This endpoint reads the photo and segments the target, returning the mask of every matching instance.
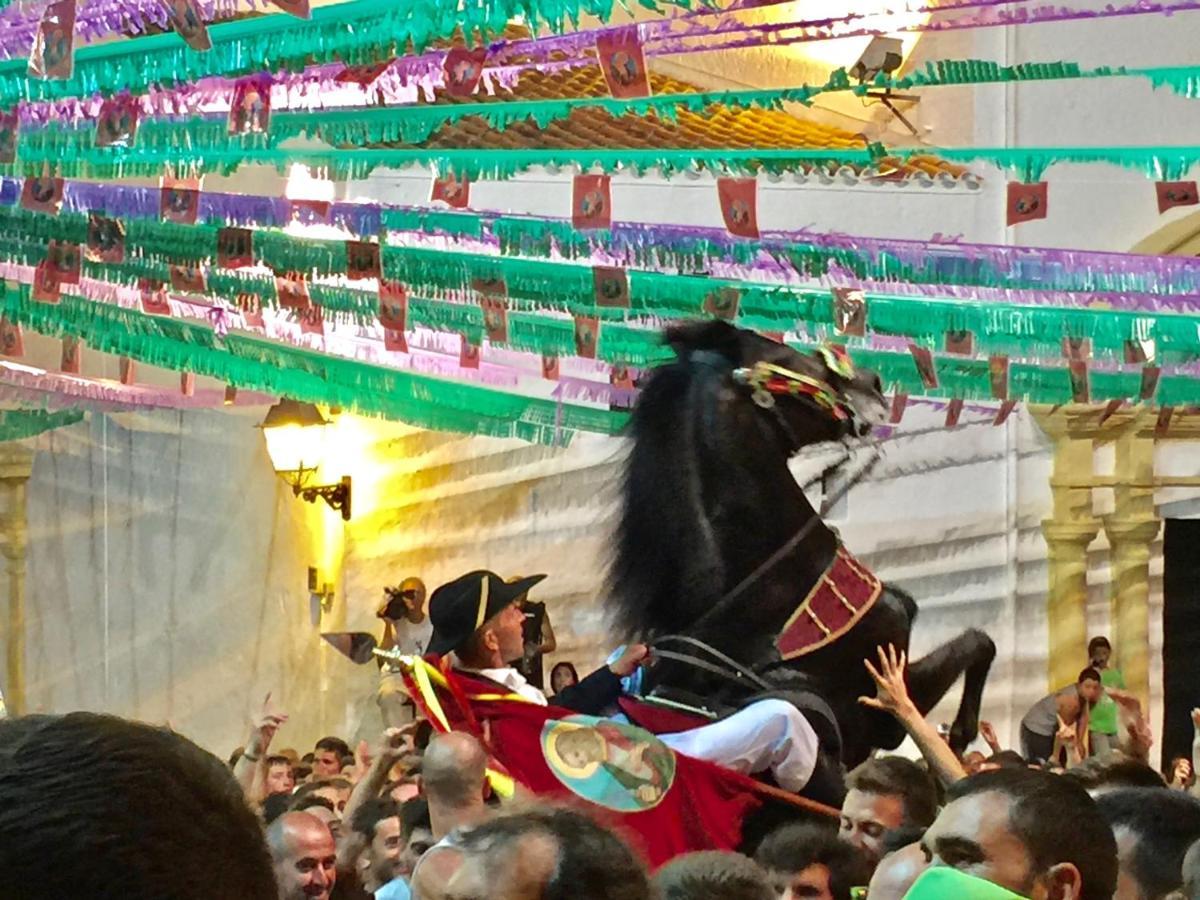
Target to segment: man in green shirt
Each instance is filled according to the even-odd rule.
[[[1101,756],[1118,747],[1118,716],[1117,703],[1105,692],[1096,703],[1091,712],[1089,720],[1090,739],[1092,755]],[[1106,689],[1110,688],[1125,689],[1125,684],[1122,674],[1118,669],[1110,667],[1112,649],[1109,640],[1103,636],[1098,636],[1090,641],[1088,645],[1089,665],[1100,672],[1102,684]]]

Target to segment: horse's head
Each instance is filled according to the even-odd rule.
[[[685,323],[667,329],[666,339],[684,365],[706,365],[722,371],[726,383],[719,399],[728,412],[741,418],[763,422],[778,435],[788,456],[806,445],[864,436],[885,417],[886,408],[879,376],[871,370],[857,369],[840,346],[827,346],[806,354],[755,333],[718,321]]]

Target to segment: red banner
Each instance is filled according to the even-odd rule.
[[[94,142],[96,147],[110,147],[114,146],[129,147],[133,146],[136,136],[139,114],[139,108],[135,100],[128,94],[116,97],[108,97],[103,102],[97,120]]]
[[[19,324],[0,317],[0,354],[11,357],[20,357],[24,355],[23,334]]]
[[[145,313],[153,315],[172,315],[166,291],[160,288],[156,289],[145,287],[141,290],[140,299],[142,308]]]
[[[606,308],[630,308],[631,302],[629,287],[628,273],[622,268],[597,266],[593,268],[594,293],[596,306]]]
[[[279,306],[284,309],[304,311],[309,309],[312,305],[306,280],[300,275],[293,273],[283,276],[276,276],[275,281]]]
[[[642,46],[635,26],[619,30],[611,29],[601,32],[596,41],[597,56],[610,93],[615,99],[630,99],[651,96],[651,89]]]
[[[401,282],[381,279],[379,283],[379,309],[378,318],[385,329],[401,332],[406,331],[407,301],[407,294],[405,285]]]
[[[491,343],[507,343],[508,337],[507,300],[501,297],[484,297],[480,302],[483,311],[484,327],[487,339]]]
[[[750,238],[759,238],[757,218],[757,181],[752,178],[717,178],[718,196],[722,215],[726,229],[733,235]]]
[[[895,392],[890,409],[889,424],[899,424],[902,420],[907,404],[909,398],[907,393]]]
[[[466,336],[462,336],[461,340],[459,364],[462,369],[478,369],[480,365],[480,350],[479,346],[471,342]]]
[[[217,265],[223,268],[234,269],[251,266],[253,262],[253,232],[249,229],[233,227],[224,227],[218,230],[217,241]]]
[[[611,183],[609,175],[575,175],[573,183],[572,220],[575,229],[610,229],[612,222]]]
[[[256,75],[236,81],[228,119],[228,132],[232,135],[265,134],[269,129],[271,106],[271,81],[269,76]]]
[[[135,362],[131,358],[123,356],[119,358],[119,379],[121,384],[128,386],[133,385],[136,380],[136,367]]]
[[[463,47],[454,47],[449,50],[443,63],[444,81],[446,93],[455,97],[469,97],[476,92],[481,79],[487,55],[487,48],[477,48],[469,50]]]
[[[470,180],[466,177],[460,178],[452,174],[443,178],[435,177],[432,184],[431,193],[431,202],[441,202],[454,209],[465,209],[469,206],[470,192]]]
[[[675,753],[648,732],[631,725],[574,714],[561,708],[502,699],[469,701],[474,722],[486,722],[494,759],[518,782],[541,797],[587,803],[589,811],[607,825],[629,834],[634,846],[653,868],[683,853],[696,850],[733,850],[741,843],[743,819],[763,804],[762,788],[751,779],[704,761]],[[498,694],[496,684],[453,674],[459,695],[470,698]],[[452,707],[448,711],[453,726],[469,729],[465,716]]]
[[[179,180],[164,178],[160,187],[160,216],[161,220],[183,224],[195,224],[198,216],[200,192],[198,179]]]
[[[51,240],[48,246],[46,262],[52,268],[59,283],[66,284],[78,284],[81,276],[82,254],[78,245],[63,241]]]
[[[308,0],[271,0],[272,4],[282,11],[297,18],[306,20],[311,18],[310,4]]]
[[[1007,188],[1007,225],[1011,226],[1020,223],[1046,218],[1048,210],[1047,182],[1029,183],[1009,182]]]
[[[120,220],[100,215],[90,211],[88,220],[87,237],[87,255],[90,260],[105,263],[119,263],[125,260],[125,228]]]
[[[352,280],[361,280],[381,277],[381,252],[379,243],[360,241],[347,241],[345,245],[347,261],[347,277]]]
[[[20,203],[22,207],[31,211],[40,212],[56,215],[59,211],[62,203],[64,187],[64,180],[45,173],[39,176],[30,176],[25,178],[23,182]]]
[[[944,344],[945,352],[956,355],[973,356],[974,352],[974,334],[968,330],[945,331]]]
[[[72,336],[62,339],[62,349],[60,367],[61,371],[68,374],[80,374],[81,370],[82,342]]]
[[[15,162],[20,123],[18,110],[16,106],[6,111],[0,112],[0,164],[10,164]]]
[[[183,396],[190,397],[194,395],[195,389],[195,374],[191,372],[183,372],[180,376],[180,391]]]
[[[167,0],[168,19],[171,25],[190,48],[202,52],[209,50],[212,45],[206,27],[195,0]]]
[[[937,389],[939,382],[935,364],[931,351],[910,343],[909,348],[923,385],[927,389]]]
[[[729,286],[725,286],[708,292],[705,296],[703,304],[703,311],[708,315],[728,321],[734,320],[737,316],[740,303],[740,290]]]
[[[384,347],[386,351],[408,353],[409,349],[404,331],[385,327],[383,330],[384,342]]]
[[[195,293],[202,294],[206,292],[207,286],[204,270],[198,266],[180,265],[173,264],[169,266],[171,289],[183,293]]]
[[[48,259],[38,263],[35,268],[31,292],[32,299],[39,302],[56,304],[60,301],[61,285],[57,271]]]
[[[1016,407],[1017,401],[1013,400],[1005,400],[1001,405],[993,422],[993,426],[999,426],[1004,424],[1010,416],[1012,412]]]
[[[964,404],[964,401],[960,398],[954,398],[949,402],[946,412],[945,426],[948,428],[953,428],[958,426]]]
[[[39,25],[29,59],[28,70],[29,76],[45,80],[67,80],[73,75],[73,51],[76,8],[74,0],[61,0],[47,6]]]
[[[847,336],[864,337],[866,332],[867,302],[863,291],[849,288],[835,288],[832,292],[834,304],[834,316],[835,332]]]
[[[1171,208],[1196,205],[1200,204],[1200,193],[1198,193],[1196,181],[1172,181],[1168,182],[1157,182],[1156,187],[1156,195],[1158,210],[1160,214]]]
[[[1009,389],[1009,358],[1003,354],[989,357],[989,374],[991,394],[994,399],[1007,400]]]
[[[542,363],[542,377],[547,380],[558,381],[560,377],[560,363],[558,357],[543,356],[541,361]]]
[[[600,324],[599,317],[575,315],[574,320],[574,330],[576,355],[582,358],[595,359],[598,347]]]

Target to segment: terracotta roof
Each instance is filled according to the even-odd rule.
[[[720,108],[706,116],[680,109],[674,121],[650,115],[615,117],[600,108],[577,109],[567,118],[553,122],[541,129],[531,122],[514,123],[502,131],[492,128],[481,118],[469,117],[441,128],[422,144],[390,146],[497,149],[558,149],[581,148],[637,149],[679,148],[684,149],[862,149],[865,140],[848,131],[777,110]],[[598,64],[548,75],[533,71],[523,75],[513,92],[490,97],[481,94],[464,100],[440,95],[437,104],[494,102],[607,96],[608,91]],[[930,157],[918,157],[904,166],[905,175],[921,171],[933,174],[945,171],[957,175],[965,169]],[[655,95],[694,93],[701,90],[694,85],[651,72],[652,89]]]

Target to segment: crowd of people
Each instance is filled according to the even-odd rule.
[[[810,812],[733,850],[685,852],[650,872],[635,833],[580,803],[547,802],[525,790],[501,791],[486,737],[440,728],[385,701],[380,738],[352,748],[339,737],[324,737],[307,753],[277,747],[289,719],[267,696],[243,747],[223,762],[171,730],[89,713],[0,719],[0,898],[7,900],[229,898],[239,900],[811,900],[1001,900],[1200,900],[1200,806],[1191,759],[1176,758],[1162,775],[1149,764],[1150,735],[1137,700],[1124,690],[1107,640],[1098,637],[1088,648],[1089,663],[1076,682],[1034,704],[1020,725],[1020,751],[1003,747],[987,721],[979,730],[990,751],[957,755],[907,695],[905,654],[889,647],[865,663],[878,690],[860,703],[895,717],[921,753],[920,760],[877,754],[848,773],[838,818]],[[548,704],[528,665],[554,641],[542,608],[538,634],[529,633],[528,584],[476,571],[436,591],[430,599],[431,651],[451,658],[468,674],[531,704]],[[684,731],[666,746],[785,784],[809,764],[811,729],[777,706],[752,707],[735,726]],[[582,680],[569,663],[548,678],[556,704],[577,711],[604,711],[649,661],[646,648],[634,644]],[[1195,710],[1196,750],[1200,751],[1200,710]]]

